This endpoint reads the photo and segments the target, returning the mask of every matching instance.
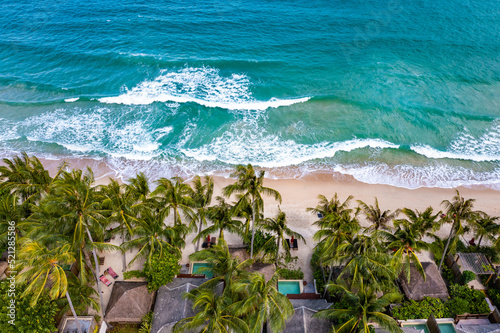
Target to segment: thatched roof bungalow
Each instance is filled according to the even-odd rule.
[[[138,282],[116,281],[115,280],[108,305],[105,314],[105,320],[110,323],[140,323],[143,316],[147,314],[151,309],[154,302],[155,292],[149,293],[147,289],[147,282]]]
[[[427,296],[445,300],[449,297],[446,285],[438,270],[437,266],[431,262],[422,262],[426,278],[425,281],[422,276],[417,270],[413,264],[411,265],[410,274],[410,281],[407,281],[406,275],[405,277],[403,272],[400,277],[400,284],[407,298],[414,300],[421,300]]]

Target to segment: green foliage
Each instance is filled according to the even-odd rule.
[[[55,303],[50,301],[49,297],[45,293],[40,297],[36,305],[32,307],[29,303],[30,297],[19,298],[26,287],[23,285],[17,285],[14,299],[16,300],[15,309],[16,309],[15,326],[10,324],[8,314],[9,313],[8,306],[11,300],[9,293],[8,284],[5,280],[0,285],[0,332],[5,333],[29,333],[33,332],[42,333],[47,333],[56,331],[55,321],[54,317],[58,311],[58,307]]]
[[[455,284],[450,286],[450,296],[451,300],[462,299],[466,301],[468,306],[464,313],[476,314],[480,314],[489,313],[489,308],[487,303],[485,299],[485,295],[479,290],[472,289],[465,285],[461,285]]]
[[[130,270],[132,271],[127,271],[123,273],[123,276],[125,280],[127,280],[133,278],[142,278],[146,277],[146,276],[143,271],[137,270]]]
[[[154,313],[151,311],[147,313],[142,319],[141,325],[139,329],[139,333],[149,333],[151,332],[153,316]]]
[[[466,313],[469,311],[469,306],[466,300],[461,298],[454,298],[456,299],[452,299],[446,303],[446,305],[451,313],[459,315]]]
[[[398,307],[393,309],[393,316],[397,319],[401,320],[414,319],[423,319],[428,318],[432,313],[437,318],[450,318],[457,314],[462,314],[466,313],[475,314],[480,314],[489,313],[489,307],[485,300],[485,296],[481,291],[472,289],[465,285],[452,284],[450,288],[450,301],[444,302],[436,298],[425,297],[422,301],[415,301],[411,300]]]
[[[424,297],[423,301],[418,301],[410,300],[404,303],[400,306],[396,307],[392,310],[393,317],[399,320],[417,319],[428,318],[432,314],[437,318],[447,318],[451,317],[451,314],[446,306],[440,299],[428,297]]]
[[[321,294],[324,292],[325,288],[325,283],[323,273],[320,266],[320,252],[318,248],[316,248],[313,253],[311,259],[310,264],[313,270],[313,276],[316,282],[316,286],[317,292]]]
[[[273,240],[274,237],[272,235],[261,230],[255,230],[254,245],[254,253],[257,253],[262,252],[265,254],[273,254],[277,251],[276,250],[277,245],[276,244]],[[251,231],[250,234],[247,238],[250,240],[251,236]],[[250,247],[247,248],[248,253],[250,253]]]
[[[448,282],[448,285],[450,285],[454,283],[455,281],[455,277],[451,268],[449,268],[445,265],[443,265],[442,268],[442,273],[441,273],[444,280]]]
[[[466,284],[476,279],[476,276],[474,272],[466,270],[466,271],[463,272],[460,278],[460,282],[465,285]]]
[[[294,270],[292,269],[291,269],[282,268],[278,270],[278,275],[279,273],[280,278],[284,279],[293,280],[301,280],[304,278],[304,274],[300,268]]]
[[[494,305],[498,308],[500,308],[500,289],[496,288],[490,287],[487,291],[488,296],[492,301]]]
[[[181,266],[179,264],[180,257],[176,254],[171,253],[164,251],[162,257],[157,253],[152,256],[151,264],[145,266],[143,272],[146,277],[148,281],[148,290],[153,291],[157,290],[162,286],[173,281],[173,279],[180,271]]]

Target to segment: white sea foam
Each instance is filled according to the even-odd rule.
[[[496,189],[500,189],[500,167],[492,171],[482,172],[478,172],[465,168],[436,163],[423,166],[402,165],[392,166],[382,163],[362,165],[353,165],[335,166],[334,171],[349,175],[362,182],[370,184],[383,184],[412,189],[423,187],[454,188],[460,186],[487,186]]]
[[[64,100],[64,101],[69,103],[74,102],[79,100],[78,96],[77,98],[69,98]]]
[[[415,145],[411,146],[412,150],[431,159],[440,159],[447,158],[451,159],[470,160],[478,162],[489,161],[500,161],[500,121],[495,121],[492,127],[488,129],[485,133],[476,137],[471,134],[467,129],[464,132],[457,135],[456,139],[452,141],[447,151],[441,151],[426,145]]]
[[[64,110],[58,110],[29,118],[22,123],[23,128],[30,133],[28,140],[52,143],[56,143],[74,152],[86,153],[92,151],[103,152],[112,156],[133,159],[148,160],[161,154],[159,140],[172,131],[173,127],[165,127],[155,130],[151,128],[153,124],[149,124],[144,120],[138,120],[131,122],[119,119],[117,114],[105,108],[99,108],[87,113],[79,109],[68,112]]]
[[[208,67],[195,68],[187,67],[175,72],[163,71],[156,79],[144,81],[135,87],[118,96],[99,98],[98,102],[131,105],[146,105],[155,102],[196,103],[207,107],[220,108],[232,110],[264,110],[308,101],[309,97],[290,99],[279,99],[273,98],[267,101],[258,101],[252,97],[249,78],[243,74],[233,74],[226,77],[220,75],[219,70]]]
[[[386,141],[375,139],[356,139],[340,142],[323,142],[311,145],[302,144],[291,140],[283,140],[276,135],[267,135],[260,132],[249,129],[241,128],[237,129],[233,127],[232,131],[227,131],[220,137],[214,139],[211,143],[198,148],[188,149],[182,148],[180,149],[186,156],[191,157],[199,161],[213,161],[217,160],[222,162],[231,164],[250,163],[263,167],[275,167],[295,165],[311,160],[332,157],[339,151],[351,151],[360,148],[368,147],[375,148],[398,148],[398,146]]]

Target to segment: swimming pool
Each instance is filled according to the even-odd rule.
[[[194,262],[196,263],[192,263],[192,274],[206,274],[204,275],[208,278],[212,278],[213,276],[213,271],[210,269],[212,268],[211,264],[202,262]]]
[[[456,331],[453,323],[439,323],[438,321],[438,325],[441,331],[441,333],[456,333]],[[424,322],[423,324],[403,324],[403,327],[413,328],[417,330],[424,330],[425,333],[429,333],[429,331],[427,326]]]
[[[282,280],[278,281],[278,291],[283,294],[285,295],[290,294],[301,294],[302,290],[302,281],[300,280]]]

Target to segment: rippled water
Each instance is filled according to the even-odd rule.
[[[334,171],[352,175],[361,181],[409,187],[430,186],[448,187],[471,184],[500,185],[500,1],[419,1],[405,2],[397,0],[280,2],[260,1],[206,1],[201,4],[185,1],[150,3],[143,1],[23,1],[0,3],[0,147],[5,155],[22,151],[50,157],[79,156],[105,160],[120,175],[127,176],[138,171],[145,171],[155,177],[202,172],[224,172],[234,164],[249,163],[264,167],[279,167],[278,177],[294,177],[314,171]]]

